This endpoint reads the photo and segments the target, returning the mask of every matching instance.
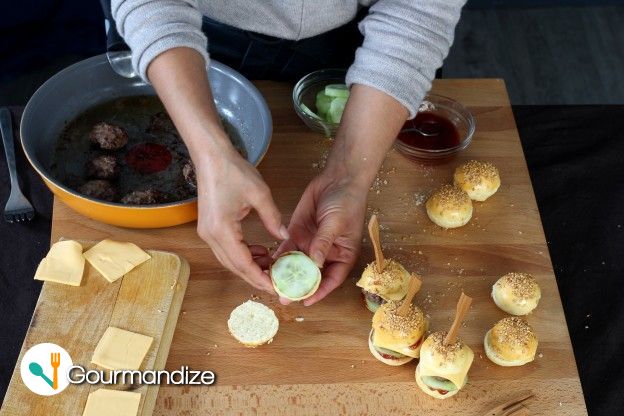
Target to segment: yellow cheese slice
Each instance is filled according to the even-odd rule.
[[[414,349],[408,348],[417,342],[425,336],[426,328],[424,326],[423,333],[419,336],[413,337],[410,339],[402,341],[383,331],[378,330],[373,332],[372,340],[374,345],[397,352],[415,358],[419,358],[420,354],[420,347]]]
[[[85,261],[82,252],[82,247],[80,243],[72,240],[67,240],[58,242],[53,244],[45,258],[41,260],[34,277],[35,280],[50,281],[75,286],[80,286],[83,274]]]
[[[139,265],[151,258],[149,255],[133,243],[125,242],[119,242],[107,239],[100,242],[84,253],[86,260],[105,278],[112,283]]]
[[[91,360],[92,363],[109,370],[138,370],[152,344],[153,338],[145,335],[139,334],[114,327],[108,327],[98,344]]]
[[[451,363],[447,366],[430,363],[426,356],[423,353],[421,348],[420,375],[423,376],[436,376],[445,378],[449,380],[459,388],[462,388],[465,383],[467,375],[473,360],[473,352],[468,347],[469,353],[464,355],[457,363]]]
[[[141,393],[124,391],[110,390],[101,388],[89,394],[83,414],[83,416],[137,416],[141,398]]]

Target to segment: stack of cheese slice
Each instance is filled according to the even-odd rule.
[[[83,254],[83,248],[81,244],[72,240],[60,241],[52,245],[47,255],[40,263],[35,275],[36,280],[48,281],[75,286],[80,286],[84,272],[85,259],[109,282],[114,282],[139,265],[150,259],[150,255],[132,243],[115,241],[106,239],[95,245]]]

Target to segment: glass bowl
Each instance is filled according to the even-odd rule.
[[[305,76],[298,81],[293,90],[292,96],[294,108],[297,114],[306,125],[312,130],[321,133],[328,137],[333,137],[339,127],[339,123],[332,123],[327,121],[312,113],[317,111],[316,106],[316,94],[330,84],[345,84],[346,70],[340,69],[323,69],[311,73]]]
[[[443,146],[435,148],[427,148],[408,144],[397,138],[395,145],[395,149],[409,159],[420,162],[431,162],[442,161],[455,155],[469,146],[472,141],[476,126],[476,122],[474,117],[467,108],[458,102],[448,97],[434,94],[429,94],[424,98],[417,114],[425,113],[429,113],[449,121],[456,130],[460,139],[457,144],[449,146]],[[414,127],[411,124],[412,120],[408,120],[403,128]]]

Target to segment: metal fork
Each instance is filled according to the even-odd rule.
[[[484,416],[520,416],[529,414],[528,409],[524,405],[527,400],[535,396],[531,391],[523,391],[515,398],[493,408],[487,412]]]
[[[21,191],[18,181],[15,158],[15,153],[13,141],[13,133],[11,115],[7,108],[0,108],[0,130],[3,140],[11,184],[11,190],[10,195],[5,207],[4,214],[5,221],[10,223],[17,222],[23,222],[32,220],[35,215],[35,211],[31,204],[24,196]]]

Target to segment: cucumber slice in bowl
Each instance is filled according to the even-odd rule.
[[[348,89],[347,85],[343,84],[330,84],[325,87],[325,95],[332,97],[348,98],[350,93],[349,89]]]
[[[297,301],[305,299],[313,295],[319,287],[321,279],[321,271],[309,257],[300,251],[291,251],[281,255],[272,265],[270,271],[271,278],[274,288],[279,295],[293,301]]]
[[[316,98],[316,103],[315,101],[318,116],[326,120],[330,107],[331,103],[334,98],[326,95],[323,89],[317,93]]]

